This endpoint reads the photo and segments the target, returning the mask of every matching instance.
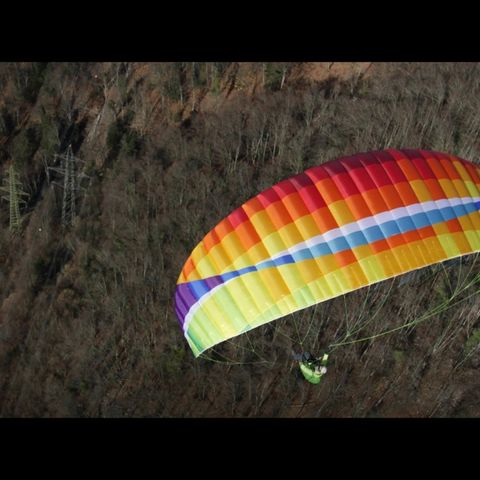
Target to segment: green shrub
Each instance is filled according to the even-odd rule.
[[[265,88],[271,91],[276,91],[280,89],[283,75],[284,75],[284,67],[276,63],[266,63],[265,68]]]
[[[138,131],[130,127],[130,124],[134,116],[134,112],[130,110],[123,117],[116,120],[110,125],[107,134],[107,147],[109,148],[111,156],[116,156],[120,152],[130,156],[137,156],[141,150],[142,144],[141,136]]]
[[[34,125],[21,131],[14,139],[12,143],[12,155],[19,167],[25,166],[32,158],[39,146],[41,138],[41,133],[38,125]]]
[[[171,77],[166,80],[163,86],[163,91],[166,97],[174,101],[180,101],[183,97],[183,91],[182,86],[178,78]]]
[[[184,64],[180,62],[171,63],[163,64],[159,70],[160,80],[160,88],[163,95],[169,99],[175,101],[179,101],[184,98],[183,83],[185,79],[185,73]]]
[[[472,333],[468,338],[464,346],[465,352],[468,356],[473,350],[477,348],[480,343],[480,329],[474,329]]]
[[[192,73],[191,71],[193,82],[193,86],[196,87],[202,87],[206,85],[207,79],[206,72],[205,63],[195,62],[192,65]]]
[[[214,95],[218,95],[220,92],[221,80],[225,72],[230,64],[230,62],[215,62],[213,65],[212,71],[211,88],[210,86],[211,91]]]
[[[41,136],[40,147],[45,155],[49,157],[53,156],[57,151],[60,143],[59,136],[59,127],[53,118],[46,113],[44,109],[41,112],[41,122],[40,126]]]
[[[136,156],[140,153],[142,145],[142,140],[140,135],[134,128],[129,128],[124,134],[122,139],[121,152],[129,156]]]
[[[33,104],[36,100],[40,89],[44,81],[46,66],[47,68],[47,63],[43,62],[36,62],[29,68],[21,70],[19,68],[19,76],[17,84],[17,94],[21,99]]]
[[[125,127],[123,119],[118,119],[109,126],[107,134],[107,147],[111,150],[119,149],[121,140],[125,131]]]
[[[4,106],[0,111],[0,136],[8,136],[13,131],[14,127],[14,121],[12,116],[9,112]]]

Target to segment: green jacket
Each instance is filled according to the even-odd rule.
[[[310,363],[300,362],[300,368],[306,380],[313,384],[319,384],[323,375],[323,374],[315,370],[315,366]],[[320,363],[321,366],[326,366],[328,359],[328,354],[324,354],[322,359]]]
[[[304,376],[309,382],[313,384],[317,384],[320,383],[322,375],[320,372],[316,372],[314,367],[313,367],[306,363],[302,362],[300,362],[300,368]]]

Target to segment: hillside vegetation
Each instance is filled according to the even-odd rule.
[[[9,203],[0,201],[0,415],[4,417],[123,416],[464,416],[480,415],[480,296],[480,260],[474,255],[425,269],[338,298],[278,320],[225,343],[195,360],[183,336],[173,310],[173,292],[184,261],[203,236],[231,211],[262,190],[291,175],[340,156],[386,148],[422,148],[448,152],[477,163],[480,156],[480,66],[476,64],[207,63],[193,62],[156,64],[126,63],[0,63],[0,183],[5,184],[13,164],[25,202],[19,204],[20,226],[11,230]],[[330,369],[318,388],[300,379],[290,351],[318,351],[331,345]],[[64,225],[62,159],[71,145],[80,177],[73,221]]]

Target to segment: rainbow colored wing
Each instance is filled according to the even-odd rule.
[[[292,312],[409,271],[480,250],[480,170],[471,163],[448,154],[419,150],[390,150],[364,153],[331,161],[281,182],[246,202],[211,230],[198,245],[186,262],[177,283],[175,298],[176,312],[188,342],[196,356],[216,344]]]

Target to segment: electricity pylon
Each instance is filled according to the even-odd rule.
[[[4,187],[0,187],[0,190],[7,193],[2,198],[9,202],[9,227],[11,232],[18,230],[21,224],[20,205],[26,203],[22,197],[29,195],[22,190],[22,185],[18,178],[18,175],[13,164],[8,168],[8,175],[4,180]]]
[[[63,178],[62,185],[55,182],[53,183],[63,188],[62,209],[62,225],[65,227],[71,226],[76,215],[76,203],[78,192],[80,189],[80,182],[83,177],[88,177],[83,173],[79,173],[78,163],[83,161],[73,155],[72,147],[69,145],[65,154],[54,156],[61,159],[61,167],[48,167],[48,170],[52,170],[60,174]]]

